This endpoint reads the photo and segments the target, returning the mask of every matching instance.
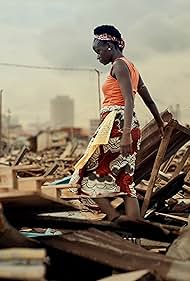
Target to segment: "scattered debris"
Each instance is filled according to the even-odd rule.
[[[157,126],[153,120],[143,128],[141,151],[138,153],[135,180],[138,198],[141,209],[141,219],[135,220],[129,218],[122,222],[108,222],[105,215],[99,211],[91,209],[83,205],[80,199],[91,200],[70,191],[79,189],[79,185],[70,185],[67,180],[74,170],[74,165],[82,155],[87,144],[85,140],[78,142],[64,139],[61,146],[55,140],[55,134],[47,149],[41,135],[39,148],[37,152],[30,152],[26,146],[16,153],[12,151],[0,159],[0,201],[3,207],[0,211],[0,249],[15,247],[15,250],[0,250],[0,278],[16,280],[26,280],[30,274],[30,280],[43,280],[46,271],[46,280],[112,280],[139,280],[162,281],[166,280],[189,281],[190,271],[189,221],[190,205],[190,129],[180,125],[167,111],[163,113],[163,119],[168,122],[165,132],[165,136],[161,141]],[[123,198],[111,194],[109,198],[113,207],[119,209],[121,213],[124,212]],[[32,260],[34,253],[42,253],[38,262]],[[8,255],[10,262],[2,259]],[[48,256],[49,262],[43,265]],[[26,252],[30,259],[26,258]],[[70,270],[71,266],[76,270]],[[33,269],[33,274],[29,272]]]

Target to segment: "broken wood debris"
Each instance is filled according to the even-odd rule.
[[[79,185],[61,184],[55,184],[54,180],[63,178],[72,174],[74,165],[82,153],[82,148],[76,143],[69,143],[62,147],[56,147],[34,153],[29,151],[24,147],[18,154],[10,155],[1,160],[0,171],[0,201],[3,205],[4,211],[0,217],[0,248],[15,247],[45,248],[50,260],[48,267],[47,280],[74,280],[79,277],[83,280],[98,280],[112,275],[113,270],[116,274],[109,278],[127,278],[127,280],[163,280],[189,281],[190,270],[189,257],[189,229],[185,228],[189,224],[190,200],[190,162],[189,151],[190,129],[179,124],[168,112],[163,112],[163,119],[169,122],[163,141],[159,137],[157,125],[152,121],[143,129],[142,144],[137,159],[137,168],[135,172],[135,179],[140,207],[144,205],[142,212],[144,218],[137,220],[127,219],[122,223],[107,222],[104,214],[84,206],[80,201],[82,197],[71,192],[72,188],[78,191]],[[123,199],[119,197],[115,199],[114,193],[108,197],[114,207],[124,213]],[[75,271],[69,271],[69,263],[74,264]],[[25,237],[32,231],[32,238]]]
[[[44,279],[46,270],[45,267],[45,263],[46,253],[44,249],[17,248],[9,248],[11,249],[6,249],[0,250],[0,280],[6,280],[4,279],[15,280],[19,280],[40,281]]]

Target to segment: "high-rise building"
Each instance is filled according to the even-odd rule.
[[[90,131],[89,129],[90,133],[90,137],[91,136],[94,134],[100,123],[100,119],[90,119],[90,129],[89,127]]]
[[[176,104],[175,106],[171,105],[170,104],[169,109],[173,116],[176,120],[181,121],[181,111],[180,104]]]
[[[55,128],[66,127],[73,127],[74,125],[74,100],[67,96],[57,96],[51,100],[50,103],[50,119],[51,127]]]

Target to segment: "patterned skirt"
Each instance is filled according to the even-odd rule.
[[[134,186],[133,180],[133,176],[135,169],[136,154],[140,147],[140,139],[141,135],[138,121],[134,112],[133,114],[131,130],[131,134],[133,142],[132,145],[132,154],[125,157],[120,153],[120,141],[122,136],[124,123],[124,107],[107,107],[102,109],[101,114],[101,120],[102,122],[109,112],[113,110],[117,110],[116,116],[113,125],[108,143],[103,145],[100,145],[93,154],[83,168],[78,171],[76,170],[73,175],[71,179],[70,183],[79,183],[81,187],[78,193],[88,195],[91,197],[94,197],[102,195],[106,197],[112,194],[115,195],[126,195],[132,197],[136,197],[136,192]],[[96,135],[98,130],[98,128],[91,140],[91,142]]]

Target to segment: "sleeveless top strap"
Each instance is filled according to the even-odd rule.
[[[138,88],[139,77],[139,73],[135,66],[134,65],[134,64],[129,61],[128,60],[128,59],[124,57],[119,57],[121,58],[118,58],[114,61],[111,69],[110,74],[110,76],[115,62],[118,60],[120,60],[124,61],[124,62],[127,66],[129,70],[133,91],[134,92],[136,93]]]

